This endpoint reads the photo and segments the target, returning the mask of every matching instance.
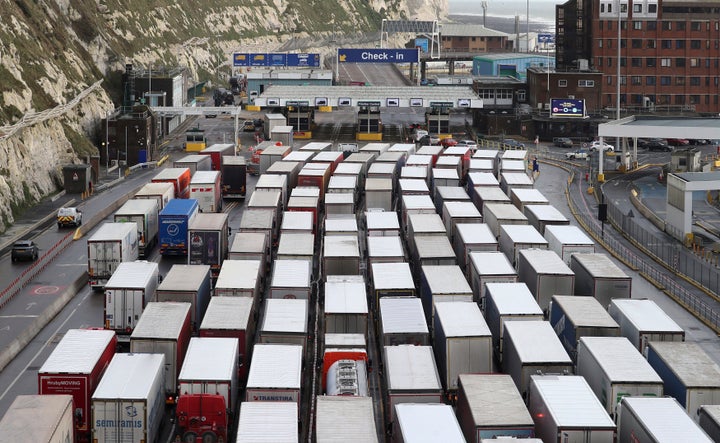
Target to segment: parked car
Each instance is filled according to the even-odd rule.
[[[566,159],[570,160],[583,159],[587,159],[589,156],[589,151],[586,149],[579,149],[574,151],[565,153],[565,155]]]
[[[427,136],[429,135],[428,131],[421,129],[416,129],[415,128],[413,137],[416,142],[420,142],[422,138]]]
[[[453,138],[445,138],[441,140],[440,139],[440,144],[444,147],[448,147],[457,145],[458,143],[458,141]]]
[[[426,145],[437,145],[441,142],[440,141],[439,137],[436,135],[425,135],[416,143],[418,143],[423,146]]]
[[[650,138],[652,139],[647,139],[647,143],[645,147],[651,151],[660,151],[671,152],[672,148],[664,139],[656,138]]]
[[[36,244],[31,240],[19,240],[14,243],[12,247],[11,254],[11,259],[13,263],[20,260],[27,260],[34,261],[38,258],[39,250]]]
[[[564,137],[557,137],[553,139],[553,141],[554,145],[558,147],[565,148],[572,148],[573,146],[573,142],[570,138]]]
[[[690,144],[693,145],[706,145],[711,144],[710,141],[711,140],[703,139],[689,139]]]
[[[666,139],[667,143],[672,146],[688,146],[690,143],[688,139],[678,138],[670,138]]]
[[[592,153],[599,150],[601,146],[600,141],[595,140],[597,141],[593,141],[589,147],[589,149]],[[602,147],[604,152],[613,152],[614,150],[614,146],[608,144],[604,142],[603,141]]]
[[[509,138],[508,139],[504,139],[500,142],[511,147],[511,149],[525,149],[525,144],[516,140]]]
[[[472,140],[459,140],[458,145],[466,147],[470,149],[474,152],[477,150],[478,146],[476,142]]]

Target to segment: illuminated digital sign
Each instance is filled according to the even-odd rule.
[[[551,117],[577,117],[581,118],[585,117],[584,99],[571,99],[565,98],[563,99],[551,99]]]

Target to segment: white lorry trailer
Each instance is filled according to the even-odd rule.
[[[645,442],[652,443],[675,442],[709,443],[717,440],[711,439],[696,422],[692,420],[674,398],[662,398],[624,397],[619,408],[617,442]]]
[[[124,336],[126,342],[139,320],[147,303],[154,300],[159,278],[159,267],[157,262],[136,261],[121,263],[104,288],[104,327]]]
[[[145,258],[149,256],[152,249],[157,242],[158,238],[159,220],[159,211],[157,202],[149,199],[130,199],[114,213],[114,222],[120,223],[129,222],[134,222],[137,226],[138,235],[139,255]]]
[[[685,340],[685,331],[652,300],[644,299],[613,299],[607,308],[610,315],[620,326],[621,334],[629,339],[640,352],[644,354],[649,341],[670,341],[681,342]]]
[[[137,227],[136,223],[114,223],[106,222],[87,240],[88,254],[88,266],[89,284],[93,290],[101,290],[121,263],[137,260],[139,255]]]
[[[7,442],[61,443],[75,442],[74,434],[73,399],[71,395],[18,395],[7,410],[0,421],[0,440]]]

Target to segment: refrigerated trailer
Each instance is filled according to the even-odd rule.
[[[366,284],[363,276],[329,276],[324,286],[324,317],[326,333],[361,334],[366,338],[368,335],[368,308]]]
[[[311,233],[292,233],[286,232],[280,234],[276,255],[276,260],[313,260],[315,253],[315,236]]]
[[[664,395],[675,397],[693,419],[697,421],[700,407],[706,405],[720,404],[720,367],[698,344],[686,342],[661,342],[651,341],[648,346],[646,356],[649,363],[662,379],[664,383]]]
[[[392,237],[396,236],[400,236],[400,226],[398,217],[396,212],[392,211],[369,211],[365,213],[365,228],[368,237],[377,236],[388,236]]]
[[[231,143],[219,143],[217,144],[213,144],[199,152],[199,155],[207,155],[211,157],[211,166],[213,171],[221,171],[223,164],[223,157],[235,157],[235,145]]]
[[[494,437],[515,437],[524,439],[534,436],[534,423],[520,394],[511,377],[506,374],[475,374],[463,373],[458,376],[457,417],[467,443],[480,443],[484,439]],[[520,440],[516,443],[525,442],[527,440]]]
[[[384,346],[383,351],[384,375],[387,388],[386,393],[388,400],[390,422],[395,421],[395,406],[402,403],[442,403],[443,393],[442,385],[439,377],[431,346],[399,345],[401,346]]]
[[[524,205],[524,213],[528,219],[529,224],[534,227],[543,235],[544,235],[547,226],[568,226],[570,223],[569,219],[556,208],[552,205],[544,204],[539,205]]]
[[[134,195],[133,199],[149,199],[155,201],[160,212],[168,202],[175,197],[174,187],[172,183],[161,182],[155,183],[153,181],[142,186]]]
[[[484,311],[486,292],[486,283],[513,283],[517,282],[517,272],[503,252],[497,252],[474,252],[470,253],[470,261],[471,267],[470,278],[470,282],[473,292],[474,299]]]
[[[367,236],[367,262],[371,265],[372,263],[405,262],[406,260],[406,254],[403,247],[403,243],[399,235],[397,236]]]
[[[526,283],[529,289],[536,299],[541,308],[546,312],[552,296],[557,294],[562,295],[573,295],[575,276],[573,272],[555,252],[542,249],[524,249],[519,251],[518,262],[518,277],[519,281]]]
[[[602,253],[587,254],[583,253],[576,253],[571,256],[570,268],[575,274],[575,280],[574,295],[593,296],[604,306],[608,306],[612,299],[623,298],[627,299],[631,298],[632,279],[606,255]]]
[[[578,342],[581,337],[589,336],[596,337],[620,337],[620,327],[597,300],[591,297],[564,295],[553,295],[548,310],[548,318],[559,337],[563,345],[571,357],[576,360]]]
[[[578,227],[573,225],[564,226],[562,225],[551,225],[546,227],[544,236],[548,243],[548,249],[557,253],[569,267],[571,260],[571,255],[575,253],[595,253],[595,246],[593,240]]]
[[[113,331],[94,329],[70,329],[65,334],[55,348],[42,365],[38,371],[37,379],[38,383],[38,394],[43,395],[71,395],[73,399],[73,416],[75,435],[77,439],[89,441],[92,427],[91,414],[91,398],[116,351],[117,343],[116,335]]]
[[[231,260],[229,259],[224,261],[216,282],[214,289],[214,296],[237,296],[248,297],[259,303],[263,282],[263,263],[259,260]]]
[[[191,175],[192,175],[199,171],[212,171],[212,159],[208,156],[196,154],[189,154],[177,160],[173,161],[173,168],[189,168]]]
[[[381,209],[385,211],[394,211],[393,186],[393,182],[391,179],[381,178],[368,178],[365,182],[365,210],[377,209]]]
[[[211,296],[210,266],[206,265],[188,265],[174,264],[162,282],[158,287],[156,293],[156,300],[160,302],[170,301],[177,302],[187,302],[191,304],[191,319],[193,331],[197,331],[197,329],[202,320]]]
[[[329,443],[341,441],[360,441],[368,443],[378,443],[378,435],[375,422],[372,397],[331,396],[319,395],[316,398],[316,421],[315,434],[317,443]]]
[[[245,158],[240,156],[224,156],[222,161],[221,172],[222,173],[221,188],[223,198],[232,199],[236,199],[245,198],[246,192],[247,170],[247,164]]]
[[[644,299],[613,299],[607,308],[609,314],[620,326],[621,334],[629,339],[638,350],[644,354],[649,341],[670,341],[681,342],[685,340],[685,331],[652,300]]]
[[[425,265],[421,267],[420,294],[426,317],[430,325],[434,328],[435,310],[435,304],[438,302],[452,302],[456,301],[469,302],[473,302],[473,292],[459,266],[455,265]]]
[[[113,275],[108,281],[104,288],[104,310],[103,323],[105,329],[112,330],[119,334],[124,334],[124,340],[127,344],[128,337],[133,331],[139,321],[147,303],[154,300],[159,278],[159,267],[157,262],[137,261],[121,263]]]
[[[268,298],[286,298],[290,299],[299,298],[310,300],[311,296],[311,284],[312,262],[308,260],[274,260],[272,274]]]
[[[160,302],[151,302],[147,306],[130,337],[130,352],[150,354],[155,353],[165,355],[165,395],[170,399],[169,403],[173,403],[177,392],[177,378],[186,353],[191,334],[190,313],[191,305],[187,303]]]
[[[122,262],[128,262],[137,260],[139,255],[136,223],[115,223],[105,222],[100,227],[87,241],[89,286],[94,290],[102,289]]]
[[[407,296],[412,297],[416,296],[416,290],[409,263],[373,263],[371,266],[372,293],[370,298],[374,308],[378,307],[380,298],[388,296]]]
[[[197,171],[192,176],[189,187],[189,198],[198,200],[199,212],[204,213],[208,213],[221,212],[222,208],[221,176],[220,171]]]
[[[523,214],[514,206],[510,204],[498,203],[485,203],[482,210],[483,222],[487,224],[496,237],[500,237],[501,231],[500,227],[504,225],[528,225],[527,217]]]
[[[156,200],[146,199],[130,199],[115,212],[113,221],[117,223],[134,222],[137,226],[138,248],[139,256],[148,257],[152,249],[157,242],[158,238],[159,218],[159,210]]]
[[[481,223],[469,223],[467,224],[459,224],[456,228],[457,235],[455,237],[453,245],[459,264],[465,274],[469,279],[471,270],[470,255],[471,252],[487,252],[498,251],[498,243],[487,224]]]
[[[293,402],[299,410],[300,407],[301,389],[302,347],[297,345],[263,344],[255,344],[245,391],[245,402]]]
[[[241,402],[238,427],[236,435],[236,442],[262,441],[290,443],[299,443],[298,420],[299,413],[295,404],[291,402],[256,402],[247,401]]]
[[[308,323],[308,300],[302,299],[268,299],[264,301],[264,308],[258,330],[257,339],[257,343],[268,344],[279,344],[298,345],[302,346],[304,351],[307,345]]]
[[[535,422],[536,436],[541,438],[545,443],[578,443],[582,442],[603,443],[614,443],[616,439],[616,426],[592,391],[583,377],[577,376],[554,376],[532,375],[529,390],[528,409]]]
[[[74,421],[73,398],[69,395],[17,395],[0,421],[0,440],[7,442],[62,443],[76,442],[74,432]]]
[[[403,443],[409,443],[419,441],[441,441],[445,443],[466,443],[463,436],[452,406],[439,403],[431,403],[417,404],[405,403],[395,405],[395,414],[396,418],[393,424],[393,437],[396,442]]]
[[[527,249],[547,249],[547,242],[537,230],[533,226],[527,225],[500,225],[499,250],[505,254],[513,265],[517,268],[519,260],[520,251]]]
[[[158,235],[161,255],[179,255],[184,256],[188,254],[189,245],[188,242],[188,231],[191,223],[198,213],[198,203],[196,199],[176,198],[168,203],[159,215],[159,233]]]
[[[379,302],[379,316],[378,329],[379,341],[383,346],[400,345],[431,345],[430,336],[420,300],[415,297],[382,297]]]
[[[343,235],[336,235],[328,236],[326,235],[324,239],[324,246],[322,259],[324,276],[333,275],[360,275],[360,254],[358,238],[356,235],[349,236]]]
[[[189,187],[192,174],[191,170],[186,167],[181,168],[166,168],[159,171],[151,180],[151,182],[158,183],[162,183],[166,182],[172,184],[174,188],[174,198],[179,199],[177,198],[183,199],[188,198],[189,192]]]
[[[674,398],[658,398],[624,397],[620,403],[619,414],[617,421],[618,428],[617,437],[619,442],[645,442],[652,443],[677,442],[710,443],[718,440],[707,435],[703,430],[683,409]]]
[[[663,397],[663,381],[660,377],[645,359],[625,337],[597,337],[585,336],[578,341],[576,374],[584,377],[609,415],[615,419],[621,400],[626,397]]]

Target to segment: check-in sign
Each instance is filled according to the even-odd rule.
[[[338,58],[339,62],[356,63],[417,63],[419,59],[417,48],[413,49],[380,49],[376,48],[368,49],[344,48],[338,48]]]

